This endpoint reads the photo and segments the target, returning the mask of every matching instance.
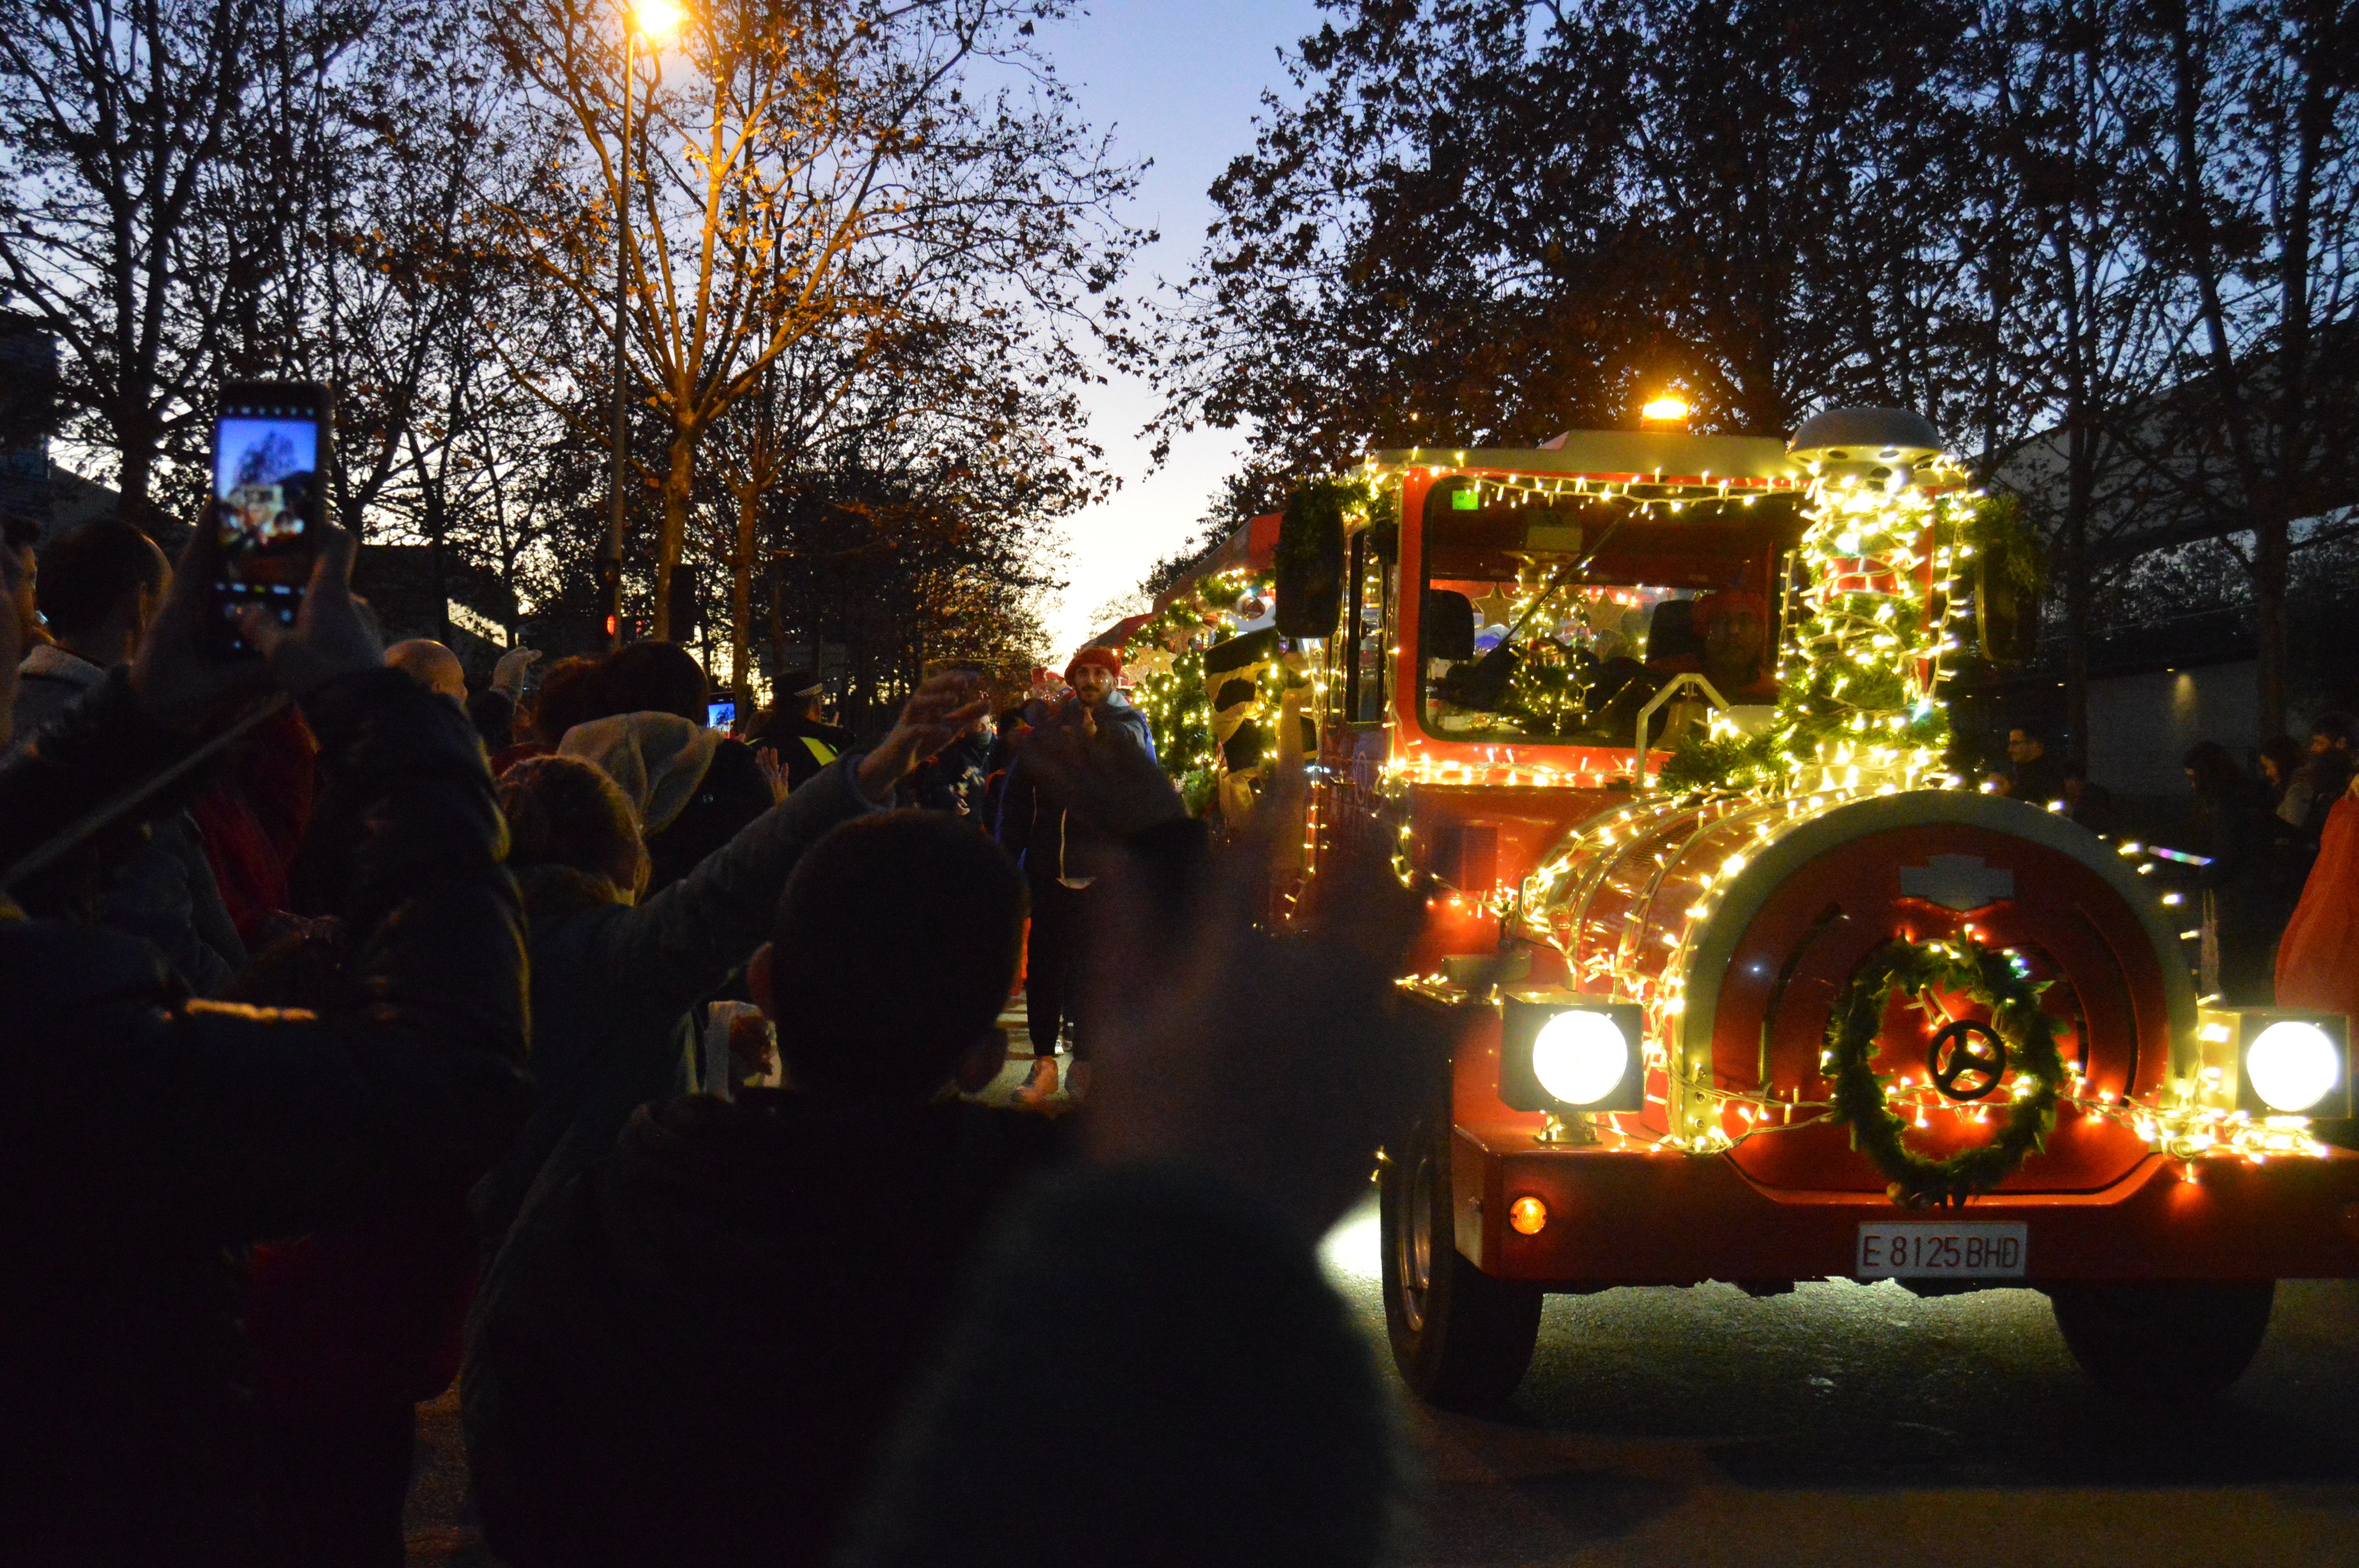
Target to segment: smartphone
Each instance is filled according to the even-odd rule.
[[[736,705],[734,699],[722,699],[708,702],[708,728],[727,731],[734,730],[736,714]]]
[[[223,385],[213,433],[213,523],[221,548],[220,567],[212,588],[212,625],[218,646],[234,653],[251,653],[237,627],[237,613],[246,605],[258,605],[283,624],[294,623],[310,575],[325,504],[325,476],[331,453],[332,403],[328,388],[317,383],[231,383]]]

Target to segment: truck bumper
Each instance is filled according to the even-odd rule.
[[[1898,1211],[1882,1193],[1775,1190],[1754,1184],[1725,1156],[1536,1145],[1519,1132],[1488,1140],[1462,1126],[1453,1137],[1451,1183],[1457,1247],[1484,1272],[1574,1292],[1620,1285],[1688,1285],[1710,1280],[1748,1284],[1854,1276],[1861,1222],[1940,1217]],[[1966,1221],[2021,1221],[2028,1227],[2026,1274],[2019,1283],[2359,1277],[2359,1154],[2334,1148],[2323,1158],[2186,1162],[2152,1154],[2113,1184],[2093,1193],[1993,1194],[1948,1217]],[[1511,1204],[1527,1195],[1546,1205],[1547,1222],[1536,1235],[1518,1234],[1506,1223]]]

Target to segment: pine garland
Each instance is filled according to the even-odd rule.
[[[1888,1177],[1892,1200],[1906,1207],[1954,1206],[1996,1185],[2044,1146],[2054,1123],[2066,1071],[2054,1040],[2054,1023],[2038,1007],[2043,989],[2017,974],[2006,955],[1968,940],[1920,943],[1894,939],[1871,955],[1838,1000],[1830,1021],[1826,1048],[1835,1087],[1833,1119],[1851,1126],[1853,1145]],[[1909,1148],[1902,1136],[1908,1120],[1891,1109],[1886,1093],[1886,1076],[1873,1070],[1886,1006],[1896,990],[1920,1003],[1928,990],[1962,994],[1987,1009],[2011,1064],[2030,1081],[2027,1091],[2019,1084],[2006,1121],[1993,1141],[1935,1161]]]

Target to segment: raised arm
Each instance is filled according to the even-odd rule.
[[[203,1237],[228,1241],[310,1230],[382,1197],[461,1193],[512,1134],[526,1108],[524,957],[518,902],[500,860],[506,839],[479,748],[462,714],[384,665],[345,589],[350,537],[332,530],[296,629],[246,625],[320,736],[329,791],[314,829],[331,848],[321,881],[353,937],[346,1003],[326,1017],[177,1000],[149,951],[137,942],[52,925],[17,928],[11,958],[43,975],[43,948],[56,960],[53,984],[16,993],[31,1018],[5,1021],[60,1044],[16,1068],[50,1079],[40,1100],[59,1112],[36,1130],[45,1156],[27,1167],[53,1173],[62,1210],[117,1216],[152,1212],[162,1191]],[[205,574],[186,572],[129,687],[147,718],[168,730],[199,731],[204,707],[262,669],[207,669],[200,634]]]
[[[608,972],[627,979],[657,1001],[684,1009],[716,987],[764,941],[776,903],[795,865],[812,844],[842,821],[887,807],[894,787],[921,758],[937,752],[988,706],[970,676],[945,675],[929,681],[908,702],[894,730],[872,752],[840,758],[755,821],[682,879],[604,925],[601,958]]]

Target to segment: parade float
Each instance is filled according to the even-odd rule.
[[[1925,420],[1886,409],[1824,413],[1786,442],[1658,430],[1571,433],[1546,450],[1392,450],[1297,500],[1276,553],[1276,623],[1310,676],[1318,758],[1303,834],[1306,879],[1353,840],[1381,844],[1431,896],[1405,999],[1472,1016],[1381,1163],[1383,1273],[1392,1350],[1411,1388],[1438,1403],[1502,1398],[1529,1364],[1545,1293],[1718,1281],[1772,1294],[1807,1280],[1894,1280],[1919,1293],[2011,1285],[2045,1291],[2073,1355],[2102,1385],[2129,1397],[2207,1398],[2237,1378],[2260,1344],[2278,1279],[2359,1275],[2359,1157],[2319,1140],[2317,1121],[2351,1114],[2347,1027],[2341,1016],[2228,1007],[2196,991],[2192,917],[2139,844],[2107,842],[2040,805],[1981,792],[1945,768],[1940,683],[1972,613],[1988,505],[1943,459]]]

